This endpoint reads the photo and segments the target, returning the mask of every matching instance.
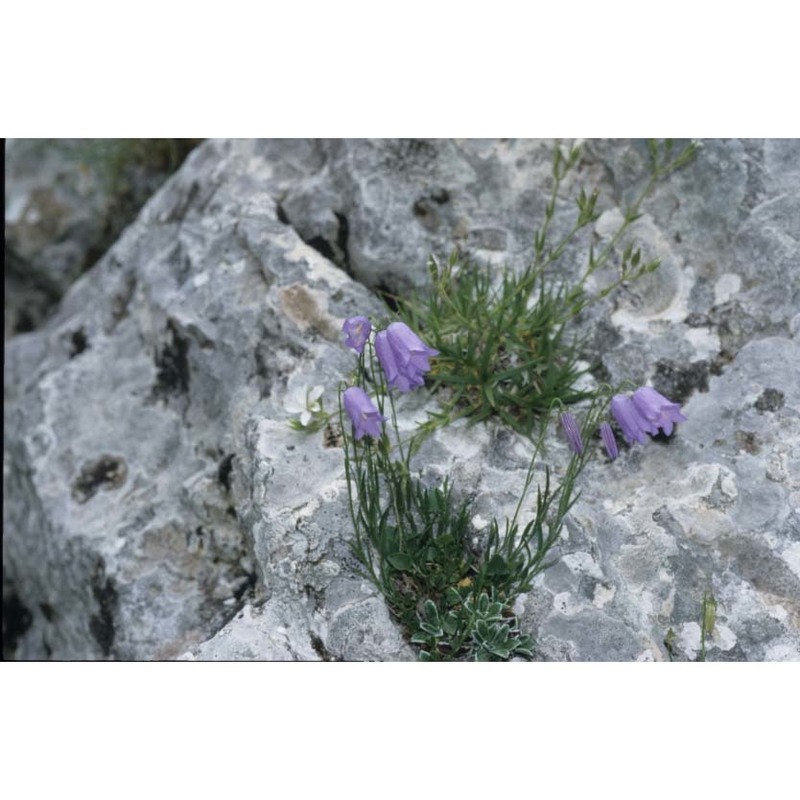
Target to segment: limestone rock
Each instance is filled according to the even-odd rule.
[[[196,140],[57,140],[15,139],[7,140],[5,153],[6,321],[5,336],[34,329],[43,321],[69,286],[105,252],[146,201],[196,144]]]
[[[5,390],[4,574],[32,621],[17,647],[18,658],[170,658],[218,632],[248,598],[263,601],[283,592],[304,601],[305,572],[332,558],[327,549],[344,546],[342,522],[307,544],[297,527],[300,511],[320,504],[319,490],[340,493],[341,451],[327,447],[324,434],[306,437],[290,432],[283,403],[288,379],[334,387],[351,363],[340,341],[340,320],[358,311],[380,311],[380,303],[325,260],[277,218],[275,200],[256,187],[269,164],[229,143],[211,143],[199,149],[94,269],[75,283],[52,320],[40,331],[14,337],[6,347]],[[391,630],[385,611],[372,605],[361,616]]]
[[[279,215],[298,231],[303,239],[368,287],[393,294],[428,285],[427,258],[431,252],[446,257],[455,248],[493,263],[504,262],[521,265],[532,252],[533,226],[547,203],[552,159],[552,143],[536,140],[270,140],[254,143],[253,150],[273,164],[268,190],[279,201]],[[582,176],[602,177],[602,166],[585,163]],[[563,231],[566,217],[558,218],[555,229]],[[573,203],[564,199],[558,207],[566,211]]]

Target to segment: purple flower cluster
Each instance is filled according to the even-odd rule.
[[[668,436],[672,434],[674,425],[687,419],[681,412],[679,404],[671,401],[652,388],[645,386],[637,389],[631,398],[621,394],[615,395],[611,402],[611,413],[619,424],[628,443],[632,444],[634,440],[640,443],[645,443],[645,434],[656,435],[660,429]]]
[[[375,351],[386,377],[389,388],[396,388],[401,392],[407,392],[424,384],[424,374],[430,370],[429,358],[438,355],[439,351],[425,345],[409,327],[400,321],[389,325],[386,330],[379,332],[375,339]]]
[[[643,444],[646,440],[645,434],[656,435],[661,429],[667,437],[672,434],[675,424],[687,419],[681,412],[679,404],[671,401],[649,386],[637,388],[632,397],[618,393],[612,398],[610,406],[611,414],[622,430],[623,434],[629,445],[636,441]],[[584,449],[580,429],[572,414],[565,412],[560,415],[560,421],[570,449],[574,454],[581,454]],[[608,422],[602,422],[599,431],[605,449],[610,459],[617,459],[619,452],[617,443],[613,430]]]
[[[655,435],[661,430],[667,436],[671,436],[675,424],[687,419],[681,412],[680,405],[669,400],[651,387],[646,386],[636,389],[631,398],[619,393],[611,399],[610,412],[620,427],[625,438],[629,445],[636,441],[642,444],[646,441],[645,434]],[[605,422],[600,425],[601,437],[610,458],[615,459],[619,452],[614,434],[609,424]]]
[[[424,376],[431,368],[429,359],[439,354],[437,350],[429,347],[403,322],[393,322],[386,329],[377,333],[374,339],[374,349],[390,389],[395,388],[402,392],[407,392],[424,384]],[[357,387],[350,387],[344,393],[343,397],[345,409],[353,422],[356,440],[366,435],[380,437],[382,423],[386,418],[382,416],[364,391]],[[363,316],[355,316],[344,321],[345,344],[361,355],[370,337],[372,326],[368,318]]]
[[[374,336],[374,350],[385,376],[389,388],[405,393],[424,384],[424,375],[431,369],[429,359],[440,352],[425,344],[404,322],[394,322]],[[644,386],[635,390],[632,397],[618,393],[611,399],[610,410],[629,445],[636,441],[643,444],[646,440],[645,434],[656,435],[661,429],[667,437],[672,434],[675,424],[686,420],[678,404],[671,401],[652,388]],[[379,437],[386,420],[363,389],[351,386],[343,394],[344,407],[353,424],[355,437],[358,441],[366,435]],[[345,344],[361,355],[372,331],[372,325],[366,316],[355,316],[344,321]],[[565,412],[559,416],[570,450],[577,455],[583,454],[584,448],[580,427],[572,414]],[[610,459],[617,459],[619,452],[617,442],[610,424],[604,421],[600,426],[600,435],[605,449]]]

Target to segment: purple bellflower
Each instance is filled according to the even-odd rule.
[[[618,454],[618,448],[615,436],[609,422],[604,422],[600,424],[600,434],[607,453],[610,459],[613,460],[617,458]]]
[[[368,318],[364,316],[354,316],[344,321],[343,330],[346,335],[345,344],[356,351],[357,353],[361,354],[372,330],[372,326]]]
[[[654,434],[658,432],[658,428],[639,412],[631,399],[624,394],[617,394],[611,399],[610,409],[613,416],[622,429],[623,434],[629,445],[635,440],[642,444],[645,442],[645,433]]]
[[[669,437],[672,433],[674,424],[688,419],[681,412],[680,405],[671,401],[649,386],[637,388],[633,395],[632,402],[639,414],[657,428],[659,428]]]
[[[363,389],[359,387],[350,387],[343,393],[343,404],[354,426],[354,435],[356,440],[360,440],[365,434],[377,438],[381,436],[383,422],[387,419],[380,412]]]
[[[565,412],[560,415],[560,421],[566,435],[569,447],[572,452],[576,454],[581,454],[584,449],[580,430],[574,417],[572,414]]]
[[[386,376],[389,388],[396,388],[403,393],[425,384],[423,374],[430,370],[429,358],[440,352],[425,345],[409,327],[400,321],[389,325],[387,329],[378,333],[375,339],[375,352]]]

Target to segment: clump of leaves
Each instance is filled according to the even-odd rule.
[[[574,387],[585,370],[578,361],[582,342],[573,335],[568,324],[577,314],[621,286],[659,268],[659,259],[643,260],[641,250],[630,243],[619,253],[617,249],[632,223],[640,217],[640,207],[657,182],[691,160],[697,147],[691,143],[676,153],[671,139],[661,144],[649,141],[650,179],[631,205],[624,209],[621,224],[599,253],[591,245],[582,274],[574,283],[555,282],[547,277],[581,231],[596,222],[598,193],[582,190],[576,200],[577,211],[574,224],[562,238],[552,242],[551,226],[562,182],[579,161],[581,151],[575,146],[566,153],[556,147],[552,166],[553,186],[542,225],[534,234],[534,259],[519,275],[508,267],[496,275],[490,267],[475,264],[455,252],[445,264],[432,257],[429,261],[430,287],[426,293],[401,302],[398,310],[402,318],[440,352],[431,375],[435,389],[443,390],[444,408],[428,422],[428,431],[462,415],[476,423],[494,416],[515,431],[531,436],[536,422],[555,401],[567,406],[592,396]],[[616,258],[618,276],[595,295],[586,291],[587,278],[608,264]]]
[[[477,423],[496,416],[507,426],[521,433],[530,434],[537,419],[557,400],[569,405],[592,396],[573,388],[584,371],[578,364],[578,347],[568,341],[564,314],[565,292],[539,283],[535,302],[531,303],[531,291],[525,278],[506,271],[497,287],[488,269],[468,262],[462,264],[455,253],[444,266],[431,257],[429,265],[433,289],[423,305],[412,303],[405,306],[404,316],[411,325],[422,331],[431,345],[439,351],[432,373],[435,388],[449,390],[448,409]]]
[[[411,642],[420,646],[420,661],[434,661],[461,651],[470,652],[475,660],[480,661],[507,660],[515,656],[529,658],[533,657],[533,642],[531,638],[520,634],[517,620],[505,602],[497,599],[494,591],[477,595],[471,592],[451,588],[446,597],[448,609],[443,616],[438,606],[431,600],[426,600],[418,619],[418,630],[411,636]]]

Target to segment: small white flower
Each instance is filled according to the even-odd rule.
[[[313,414],[321,412],[322,408],[321,397],[325,388],[320,385],[315,385],[308,390],[306,404],[308,410]]]

